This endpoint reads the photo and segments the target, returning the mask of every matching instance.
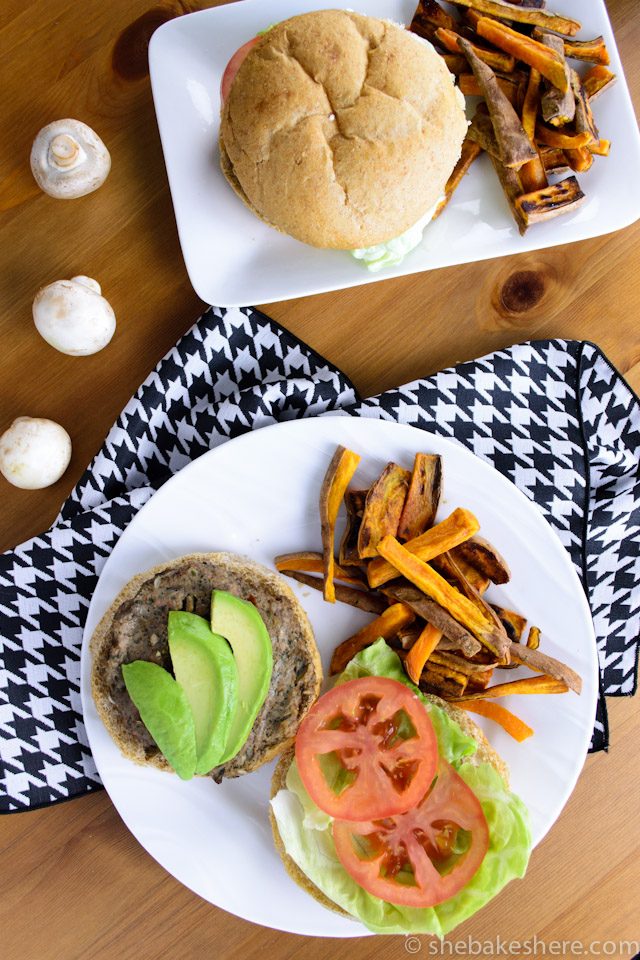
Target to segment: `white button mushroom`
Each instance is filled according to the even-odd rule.
[[[54,421],[39,418],[19,417],[12,424],[0,437],[0,471],[9,482],[22,489],[40,489],[55,483],[65,472],[69,464],[71,456],[71,440],[66,430]]]
[[[31,150],[31,167],[35,180],[43,191],[54,198],[69,199],[84,196],[99,188],[109,174],[111,163],[110,154],[100,137],[88,126],[79,120],[64,119],[50,123],[37,134]]]
[[[84,276],[78,276],[68,280],[56,281],[42,288],[37,294],[33,303],[33,319],[39,333],[53,347],[63,353],[74,356],[84,356],[98,352],[108,344],[114,334],[116,323],[114,312],[110,304],[101,294],[101,286],[94,280]]]

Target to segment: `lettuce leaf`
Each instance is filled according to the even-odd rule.
[[[359,886],[344,869],[337,858],[331,832],[331,818],[318,809],[305,791],[294,760],[286,778],[286,790],[279,791],[272,801],[272,807],[283,843],[288,853],[309,879],[333,901],[374,932],[388,934],[429,933],[442,937],[492,899],[510,880],[524,875],[531,850],[531,839],[527,810],[522,801],[507,789],[501,777],[490,764],[475,764],[467,760],[475,751],[477,745],[442,709],[428,702],[405,675],[398,657],[381,639],[355,657],[338,679],[337,683],[367,675],[387,676],[404,683],[424,701],[434,724],[441,754],[451,763],[480,800],[489,827],[490,846],[480,868],[466,887],[448,901],[433,908],[420,909],[397,906],[370,895]]]

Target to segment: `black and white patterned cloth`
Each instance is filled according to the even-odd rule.
[[[89,603],[107,556],[132,517],[166,479],[200,454],[226,440],[274,422],[340,410],[351,415],[397,420],[459,440],[513,481],[541,510],[568,550],[587,591],[595,623],[601,671],[601,693],[591,750],[606,749],[608,738],[605,697],[635,693],[640,612],[640,402],[595,345],[571,341],[544,341],[519,345],[360,402],[346,376],[257,310],[211,308],[162,360],[128,404],[50,530],[0,557],[0,813],[37,808],[97,789],[101,785],[88,745],[82,719],[79,685],[82,634]]]

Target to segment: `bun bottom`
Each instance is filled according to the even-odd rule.
[[[474,765],[489,763],[502,778],[508,788],[509,783],[508,768],[505,762],[489,743],[483,732],[465,711],[433,695],[427,695],[427,699],[444,710],[465,732],[476,740],[478,746],[475,754],[466,761]],[[325,907],[345,917],[359,922],[357,918],[347,912],[325,895],[307,876],[287,852],[283,843],[273,811],[270,806],[269,814],[274,843],[288,874],[294,882]],[[274,772],[271,783],[271,799],[281,790],[286,788],[286,777],[295,755],[293,748],[282,754]]]

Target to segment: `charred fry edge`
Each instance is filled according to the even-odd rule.
[[[358,552],[361,559],[375,557],[377,553],[377,544],[386,534],[396,534],[411,478],[411,472],[390,461],[386,466],[379,477],[368,492],[358,535]]]
[[[416,453],[407,495],[397,528],[398,539],[405,540],[415,539],[432,526],[438,509],[442,488],[442,461],[439,455]]]
[[[437,219],[449,203],[453,195],[474,162],[482,151],[478,144],[472,142],[466,137],[462,146],[461,156],[456,165],[446,185],[444,198],[438,206],[434,215],[434,219]]]
[[[335,602],[335,589],[333,584],[335,539],[335,525],[344,494],[361,459],[359,455],[341,446],[337,446],[322,483],[319,501],[324,571],[324,581],[323,596],[329,602]]]
[[[542,190],[520,196],[516,201],[516,205],[527,225],[551,219],[569,211],[573,212],[583,203],[586,198],[575,177],[569,177],[559,183],[551,185]]]
[[[540,26],[571,37],[575,36],[581,28],[580,22],[551,13],[542,8],[534,8],[524,7],[499,0],[451,0],[458,6],[475,9],[487,15],[516,22]]]

